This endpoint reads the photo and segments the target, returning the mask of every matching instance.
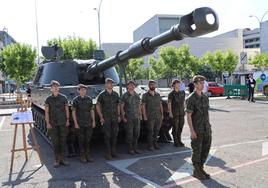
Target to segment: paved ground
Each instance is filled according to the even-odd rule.
[[[44,166],[39,166],[38,158],[35,152],[30,152],[30,158],[28,162],[24,164],[24,153],[20,152],[15,155],[15,161],[13,173],[9,174],[10,157],[11,155],[10,150],[12,142],[13,132],[13,128],[10,124],[10,116],[0,116],[0,177],[1,187],[71,187],[171,187],[227,187],[264,188],[268,187],[268,128],[267,103],[263,102],[249,103],[247,101],[239,100],[211,99],[211,109],[210,116],[213,127],[213,142],[209,158],[206,168],[212,175],[212,179],[201,182],[190,176],[192,171],[190,161],[191,151],[190,149],[189,130],[186,122],[183,134],[183,140],[187,147],[178,149],[171,144],[161,144],[162,150],[151,152],[146,151],[141,155],[130,156],[126,154],[126,148],[123,142],[119,143],[120,159],[107,162],[103,158],[104,153],[103,149],[104,145],[101,141],[92,143],[92,149],[96,162],[84,165],[79,162],[78,158],[73,158],[69,159],[71,163],[70,167],[53,168],[52,150],[42,137],[37,134],[38,142],[40,144],[42,156],[44,162]],[[32,139],[27,133],[28,144],[31,144]],[[18,146],[21,145],[21,135],[19,135],[18,142]],[[141,147],[145,148],[146,144],[141,144]]]

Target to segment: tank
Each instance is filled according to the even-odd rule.
[[[121,94],[126,90],[121,86],[123,85],[114,66],[118,65],[122,67],[127,64],[129,59],[134,58],[138,58],[147,55],[152,54],[158,47],[175,40],[181,40],[187,37],[197,37],[218,30],[219,24],[217,14],[211,8],[205,7],[195,9],[192,13],[190,13],[181,17],[178,24],[173,26],[167,31],[155,37],[146,37],[134,43],[124,50],[107,59],[104,59],[104,52],[100,50],[96,51],[94,55],[95,59],[87,60],[68,60],[60,61],[60,57],[63,53],[60,47],[56,46],[50,47],[43,47],[42,52],[47,59],[39,66],[33,83],[32,94],[32,109],[35,122],[35,127],[49,142],[44,115],[44,103],[47,96],[50,95],[50,87],[49,87],[51,80],[55,80],[59,81],[61,85],[60,92],[67,96],[71,108],[72,100],[78,93],[76,86],[81,83],[88,86],[87,94],[93,98],[93,102],[96,103],[96,97],[104,88],[105,78],[111,78],[116,82],[115,91]],[[168,132],[171,127],[167,113],[167,99],[163,98],[164,113],[165,117],[160,133],[161,138],[166,141],[171,139]],[[101,133],[100,128],[97,122],[97,126],[94,131],[93,138],[99,137]],[[69,135],[67,138],[67,142],[71,143],[74,139],[71,133],[73,131],[69,131]],[[209,23],[208,19],[208,14],[214,18],[214,23]],[[141,135],[146,134],[144,127],[144,122],[142,122]],[[73,126],[71,121],[71,130]]]

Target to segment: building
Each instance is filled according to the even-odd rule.
[[[15,82],[11,80],[7,80],[6,81],[5,76],[0,70],[0,93],[6,92],[10,92],[10,91],[14,86]],[[16,42],[8,33],[9,32],[2,30],[4,31],[0,31],[0,50],[2,50],[7,46],[13,43],[17,43]]]

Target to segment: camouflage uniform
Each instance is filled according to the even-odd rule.
[[[126,134],[126,142],[129,144],[133,144],[135,150],[136,149],[137,149],[138,140],[140,132],[140,99],[139,95],[135,92],[132,96],[129,92],[125,92],[122,97],[122,101],[121,101],[124,106],[125,116],[127,120],[127,122],[125,126]]]
[[[93,110],[93,106],[92,99],[88,96],[83,97],[79,96],[78,96],[74,98],[73,103],[72,110],[75,111],[78,125],[79,125],[78,133],[79,145],[80,155],[87,158],[90,158],[90,142],[93,131],[92,123],[93,121],[91,115],[91,110]]]
[[[162,101],[159,93],[155,92],[154,96],[150,94],[149,91],[142,95],[142,103],[145,104],[146,114],[147,112],[148,125],[147,142],[148,140],[149,149],[151,150],[153,143],[156,149],[157,147],[158,149],[157,143],[157,139],[161,125],[162,121],[162,114],[161,110],[160,105],[162,105]]]
[[[58,155],[63,156],[64,154],[65,149],[66,145],[66,122],[67,120],[66,115],[65,108],[68,103],[67,99],[64,95],[60,94],[56,96],[52,95],[48,96],[46,100],[45,99],[45,104],[49,109],[49,122],[53,128],[49,129],[48,128],[48,133],[51,139],[55,155],[58,156]]]
[[[173,130],[172,128],[172,133],[174,141],[175,146],[179,145],[183,146],[183,144],[181,141],[181,134],[183,129],[184,123],[185,110],[184,108],[185,96],[185,92],[183,91],[178,91],[173,90],[168,96],[168,102],[171,102],[171,108],[173,117],[172,120]]]
[[[192,113],[192,121],[193,127],[197,135],[197,139],[192,139],[191,143],[192,151],[193,149],[192,157],[192,161],[194,166],[203,166],[208,156],[211,144],[212,138],[212,133],[211,126],[209,120],[209,111],[208,113],[209,105],[209,101],[208,97],[204,94],[202,92],[202,96],[200,96],[195,92],[194,92],[187,98],[186,102],[187,106],[186,107],[186,112]]]
[[[119,129],[118,124],[118,118],[119,114],[117,109],[120,102],[120,99],[118,93],[114,92],[110,93],[106,90],[105,90],[99,94],[97,101],[100,106],[102,111],[103,117],[105,121],[104,125],[102,126],[104,135],[104,141],[106,146],[107,152],[108,153],[116,154],[115,153],[115,151],[118,133]]]

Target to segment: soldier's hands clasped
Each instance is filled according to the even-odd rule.
[[[104,118],[100,118],[101,125],[103,125],[105,122]]]
[[[190,135],[191,139],[196,139],[197,137],[197,135],[195,131],[191,131],[191,137]]]

